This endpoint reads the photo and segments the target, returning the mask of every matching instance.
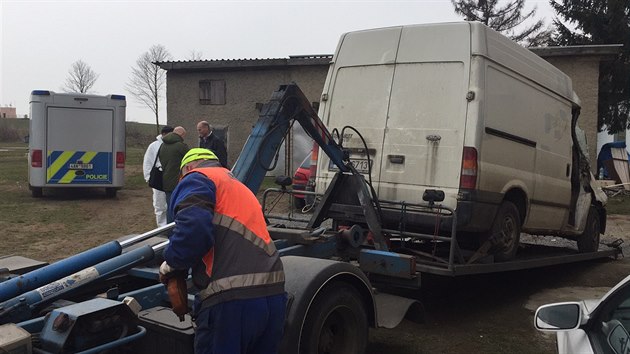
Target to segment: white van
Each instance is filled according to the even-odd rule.
[[[29,168],[29,186],[34,197],[42,197],[43,188],[78,187],[105,187],[107,197],[115,197],[116,193],[124,184],[125,150],[125,121],[126,99],[121,95],[109,95],[103,96],[72,93],[59,93],[43,90],[32,91],[30,103]]]
[[[325,83],[319,115],[330,130],[337,129],[357,168],[370,176],[379,199],[407,204],[422,203],[424,191],[434,189],[444,191],[445,199],[440,204],[455,210],[460,244],[492,242],[496,260],[507,260],[515,256],[521,231],[532,234],[555,235],[576,239],[580,250],[586,252],[597,250],[600,234],[605,228],[604,198],[592,187],[588,161],[576,141],[579,130],[576,124],[580,107],[569,77],[543,59],[481,23],[462,22],[394,27],[346,33],[341,37]],[[405,228],[429,231],[449,229],[449,216],[440,217],[438,229],[435,215],[412,211],[406,212]],[[317,176],[317,191],[325,191],[335,172],[327,157],[320,153]],[[384,208],[382,214],[385,227],[400,225],[400,210]]]

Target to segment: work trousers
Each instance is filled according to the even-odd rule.
[[[274,354],[278,352],[284,326],[287,297],[285,293],[271,296],[242,300],[233,300],[222,303],[200,310],[195,321],[197,327],[195,333],[195,354]]]
[[[155,212],[157,226],[160,227],[167,225],[167,205],[166,196],[165,192],[156,189],[152,189],[153,193],[153,200],[154,214]]]

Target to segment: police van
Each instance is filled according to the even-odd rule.
[[[117,190],[123,186],[125,161],[125,128],[126,98],[122,95],[107,95],[103,96],[73,93],[59,93],[43,90],[32,91],[30,102],[29,179],[29,187],[34,197],[42,197],[44,188],[87,187],[104,187],[108,197],[115,197]]]

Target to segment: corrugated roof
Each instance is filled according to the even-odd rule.
[[[287,66],[329,65],[333,55],[323,54],[318,55],[293,55],[288,58],[255,58],[233,59],[188,60],[182,61],[174,61],[156,62],[155,64],[166,70],[220,70],[231,69],[254,68],[267,68]]]

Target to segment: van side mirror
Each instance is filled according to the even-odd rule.
[[[547,331],[555,331],[570,330],[578,328],[582,321],[582,310],[579,302],[567,302],[565,303],[560,303],[545,305],[538,308],[535,315],[535,326],[538,330]]]

